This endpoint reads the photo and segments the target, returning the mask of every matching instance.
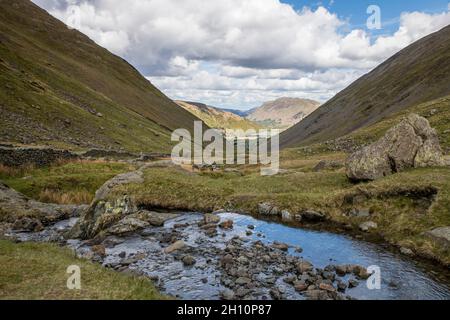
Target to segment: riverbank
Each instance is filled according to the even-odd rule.
[[[165,296],[160,294],[147,278],[119,273],[104,268],[100,265],[76,257],[75,253],[67,248],[62,248],[54,244],[42,243],[15,243],[0,239],[0,299],[13,299],[64,300],[69,299],[144,300],[165,299]],[[81,290],[68,290],[67,285],[67,280],[70,275],[65,272],[70,265],[78,265],[81,270]]]
[[[446,299],[450,297],[450,278],[445,276],[436,266],[420,262],[392,252],[381,246],[322,231],[308,231],[233,213],[207,214],[179,212],[161,226],[148,226],[128,232],[108,235],[99,242],[90,240],[66,239],[62,236],[76,223],[77,217],[61,221],[38,232],[11,231],[6,234],[16,241],[56,242],[71,249],[78,256],[121,274],[137,274],[152,280],[160,292],[181,299],[207,300],[226,299],[257,299],[261,300],[280,299],[296,300],[391,299]],[[367,286],[368,266],[376,266],[381,270],[380,286],[374,289]],[[81,269],[84,274],[84,265]]]
[[[438,261],[445,266],[450,266],[450,254],[449,247],[427,235],[433,229],[450,226],[450,167],[415,169],[397,174],[369,183],[352,184],[346,177],[339,158],[329,159],[334,156],[321,155],[282,162],[282,173],[272,177],[261,177],[257,168],[248,167],[235,170],[195,173],[172,167],[160,168],[149,168],[144,171],[144,182],[137,184],[126,184],[115,189],[110,196],[110,201],[125,194],[130,195],[138,208],[153,209],[170,209],[203,212],[207,213],[222,209],[229,211],[257,215],[284,217],[285,222],[290,223],[294,221],[300,226],[308,226],[317,222],[339,226],[346,233],[362,232],[368,238],[381,238],[385,241],[402,249],[404,253]],[[336,164],[317,171],[317,166],[323,162]]]

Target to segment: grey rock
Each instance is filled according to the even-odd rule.
[[[35,218],[25,217],[21,217],[15,221],[12,227],[13,230],[20,231],[33,232],[37,232],[42,231],[44,227],[43,226],[40,220],[39,220]]]
[[[177,241],[168,247],[164,249],[164,252],[167,253],[171,253],[175,251],[179,250],[185,247],[185,245],[184,241],[180,240],[178,241]]]
[[[370,217],[370,210],[368,209],[353,209],[349,212],[349,216],[359,218],[366,218]]]
[[[118,223],[107,229],[107,233],[113,235],[121,236],[135,232],[139,230],[143,229],[149,225],[147,222],[131,217],[125,217],[125,218],[119,221]]]
[[[401,247],[400,250],[401,253],[408,256],[414,256],[414,252],[410,249],[405,247]]]
[[[447,248],[450,247],[450,227],[441,227],[432,230],[425,233],[426,236],[436,242]]]
[[[218,224],[220,221],[220,217],[214,214],[205,214],[203,220],[205,224]]]
[[[296,267],[297,271],[301,274],[302,274],[309,271],[313,270],[313,265],[309,262],[305,260],[298,262],[295,267]]]
[[[288,251],[289,247],[289,245],[275,241],[272,245],[273,248],[280,250],[285,252]]]
[[[350,288],[354,288],[358,286],[359,284],[359,282],[355,279],[350,279],[348,282],[348,287]]]
[[[229,289],[224,289],[224,290],[220,292],[220,297],[224,300],[233,300],[235,297],[235,292]]]
[[[258,205],[258,208],[259,214],[269,216],[277,216],[279,213],[278,208],[277,208],[273,206],[269,203],[262,203]]]
[[[186,266],[191,266],[195,264],[196,263],[196,259],[192,256],[191,255],[187,255],[182,258],[183,265],[184,264]]]
[[[355,181],[375,180],[382,177],[411,168],[434,166],[440,166],[444,165],[444,160],[437,133],[430,125],[428,120],[415,114],[412,114],[405,118],[397,125],[392,128],[378,141],[352,154],[348,159],[346,163],[346,170],[348,178]]]
[[[307,210],[301,213],[302,219],[303,220],[309,222],[320,222],[326,220],[326,216],[323,213],[311,210]]]
[[[247,285],[247,284],[251,283],[251,279],[250,279],[246,277],[239,277],[236,281],[235,283],[239,285]]]
[[[291,222],[293,219],[293,217],[291,213],[287,210],[283,210],[281,213],[282,221],[287,222]]]
[[[374,229],[377,229],[378,227],[377,223],[376,223],[372,221],[366,221],[368,222],[364,222],[359,225],[359,229],[364,232],[368,232]]]

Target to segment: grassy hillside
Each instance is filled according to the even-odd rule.
[[[2,115],[0,122],[0,142],[12,142],[26,144],[46,144],[77,149],[92,147],[108,147],[133,151],[169,151],[171,129],[180,128],[192,128],[195,117],[178,106],[165,96],[125,61],[97,45],[86,36],[75,30],[68,29],[67,26],[27,0],[12,1],[0,0],[0,111]]]
[[[341,137],[363,127],[371,125],[394,113],[401,111],[418,104],[449,95],[450,91],[450,25],[443,29],[418,41],[396,54],[371,72],[359,79],[322,106],[299,124],[288,130],[281,137],[281,146],[286,147],[292,147],[314,143]]]
[[[307,154],[328,152],[337,150],[344,151],[352,150],[361,146],[374,142],[380,138],[392,127],[401,121],[401,119],[411,113],[415,113],[427,118],[433,128],[437,131],[442,149],[446,154],[450,154],[450,95],[444,97],[416,105],[402,111],[389,115],[378,122],[372,125],[362,128],[342,137],[297,148],[293,148],[285,149],[283,153],[286,158],[287,155],[290,159],[294,159],[301,154],[307,153]]]
[[[208,126],[211,128],[226,129],[241,129],[245,130],[252,129],[260,129],[262,126],[244,118],[233,113],[199,103],[191,102],[180,101],[176,101],[176,103],[203,121]]]

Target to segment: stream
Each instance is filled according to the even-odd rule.
[[[16,233],[11,235],[20,241],[47,241],[60,242],[74,249],[78,255],[101,263],[105,266],[123,272],[131,272],[146,276],[153,280],[160,291],[181,299],[221,299],[228,294],[229,298],[262,300],[275,298],[297,300],[306,299],[304,292],[295,289],[289,277],[299,280],[290,265],[305,260],[310,262],[316,271],[311,271],[312,276],[322,278],[335,287],[338,282],[347,283],[352,279],[354,284],[341,291],[340,298],[398,300],[410,299],[419,300],[450,299],[450,275],[448,271],[428,263],[421,262],[391,251],[377,244],[356,240],[348,236],[289,227],[278,223],[264,221],[248,216],[230,213],[219,214],[221,221],[233,220],[233,229],[223,230],[219,228],[217,234],[206,234],[199,224],[203,218],[202,214],[186,213],[168,221],[161,227],[149,227],[139,232],[125,237],[109,236],[101,244],[106,248],[103,257],[95,255],[86,241],[74,240],[62,240],[61,233],[74,225],[76,218],[60,222],[38,233]],[[357,279],[351,274],[337,276],[332,272],[323,271],[335,266],[348,264],[368,267],[379,266],[381,273],[381,289],[369,290],[364,279]],[[170,253],[163,251],[171,244],[181,240],[185,243],[183,247]],[[266,264],[256,267],[251,264],[252,257],[262,257]],[[290,245],[287,250],[279,250],[271,247],[274,242]],[[229,257],[234,257],[228,262],[235,265],[224,267],[227,252]],[[193,259],[189,263],[185,263],[186,255]]]

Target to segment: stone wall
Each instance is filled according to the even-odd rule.
[[[11,167],[17,167],[29,164],[32,164],[38,166],[46,166],[60,160],[70,160],[77,159],[78,156],[68,151],[64,150],[47,149],[31,148],[10,148],[0,147],[0,164]]]

